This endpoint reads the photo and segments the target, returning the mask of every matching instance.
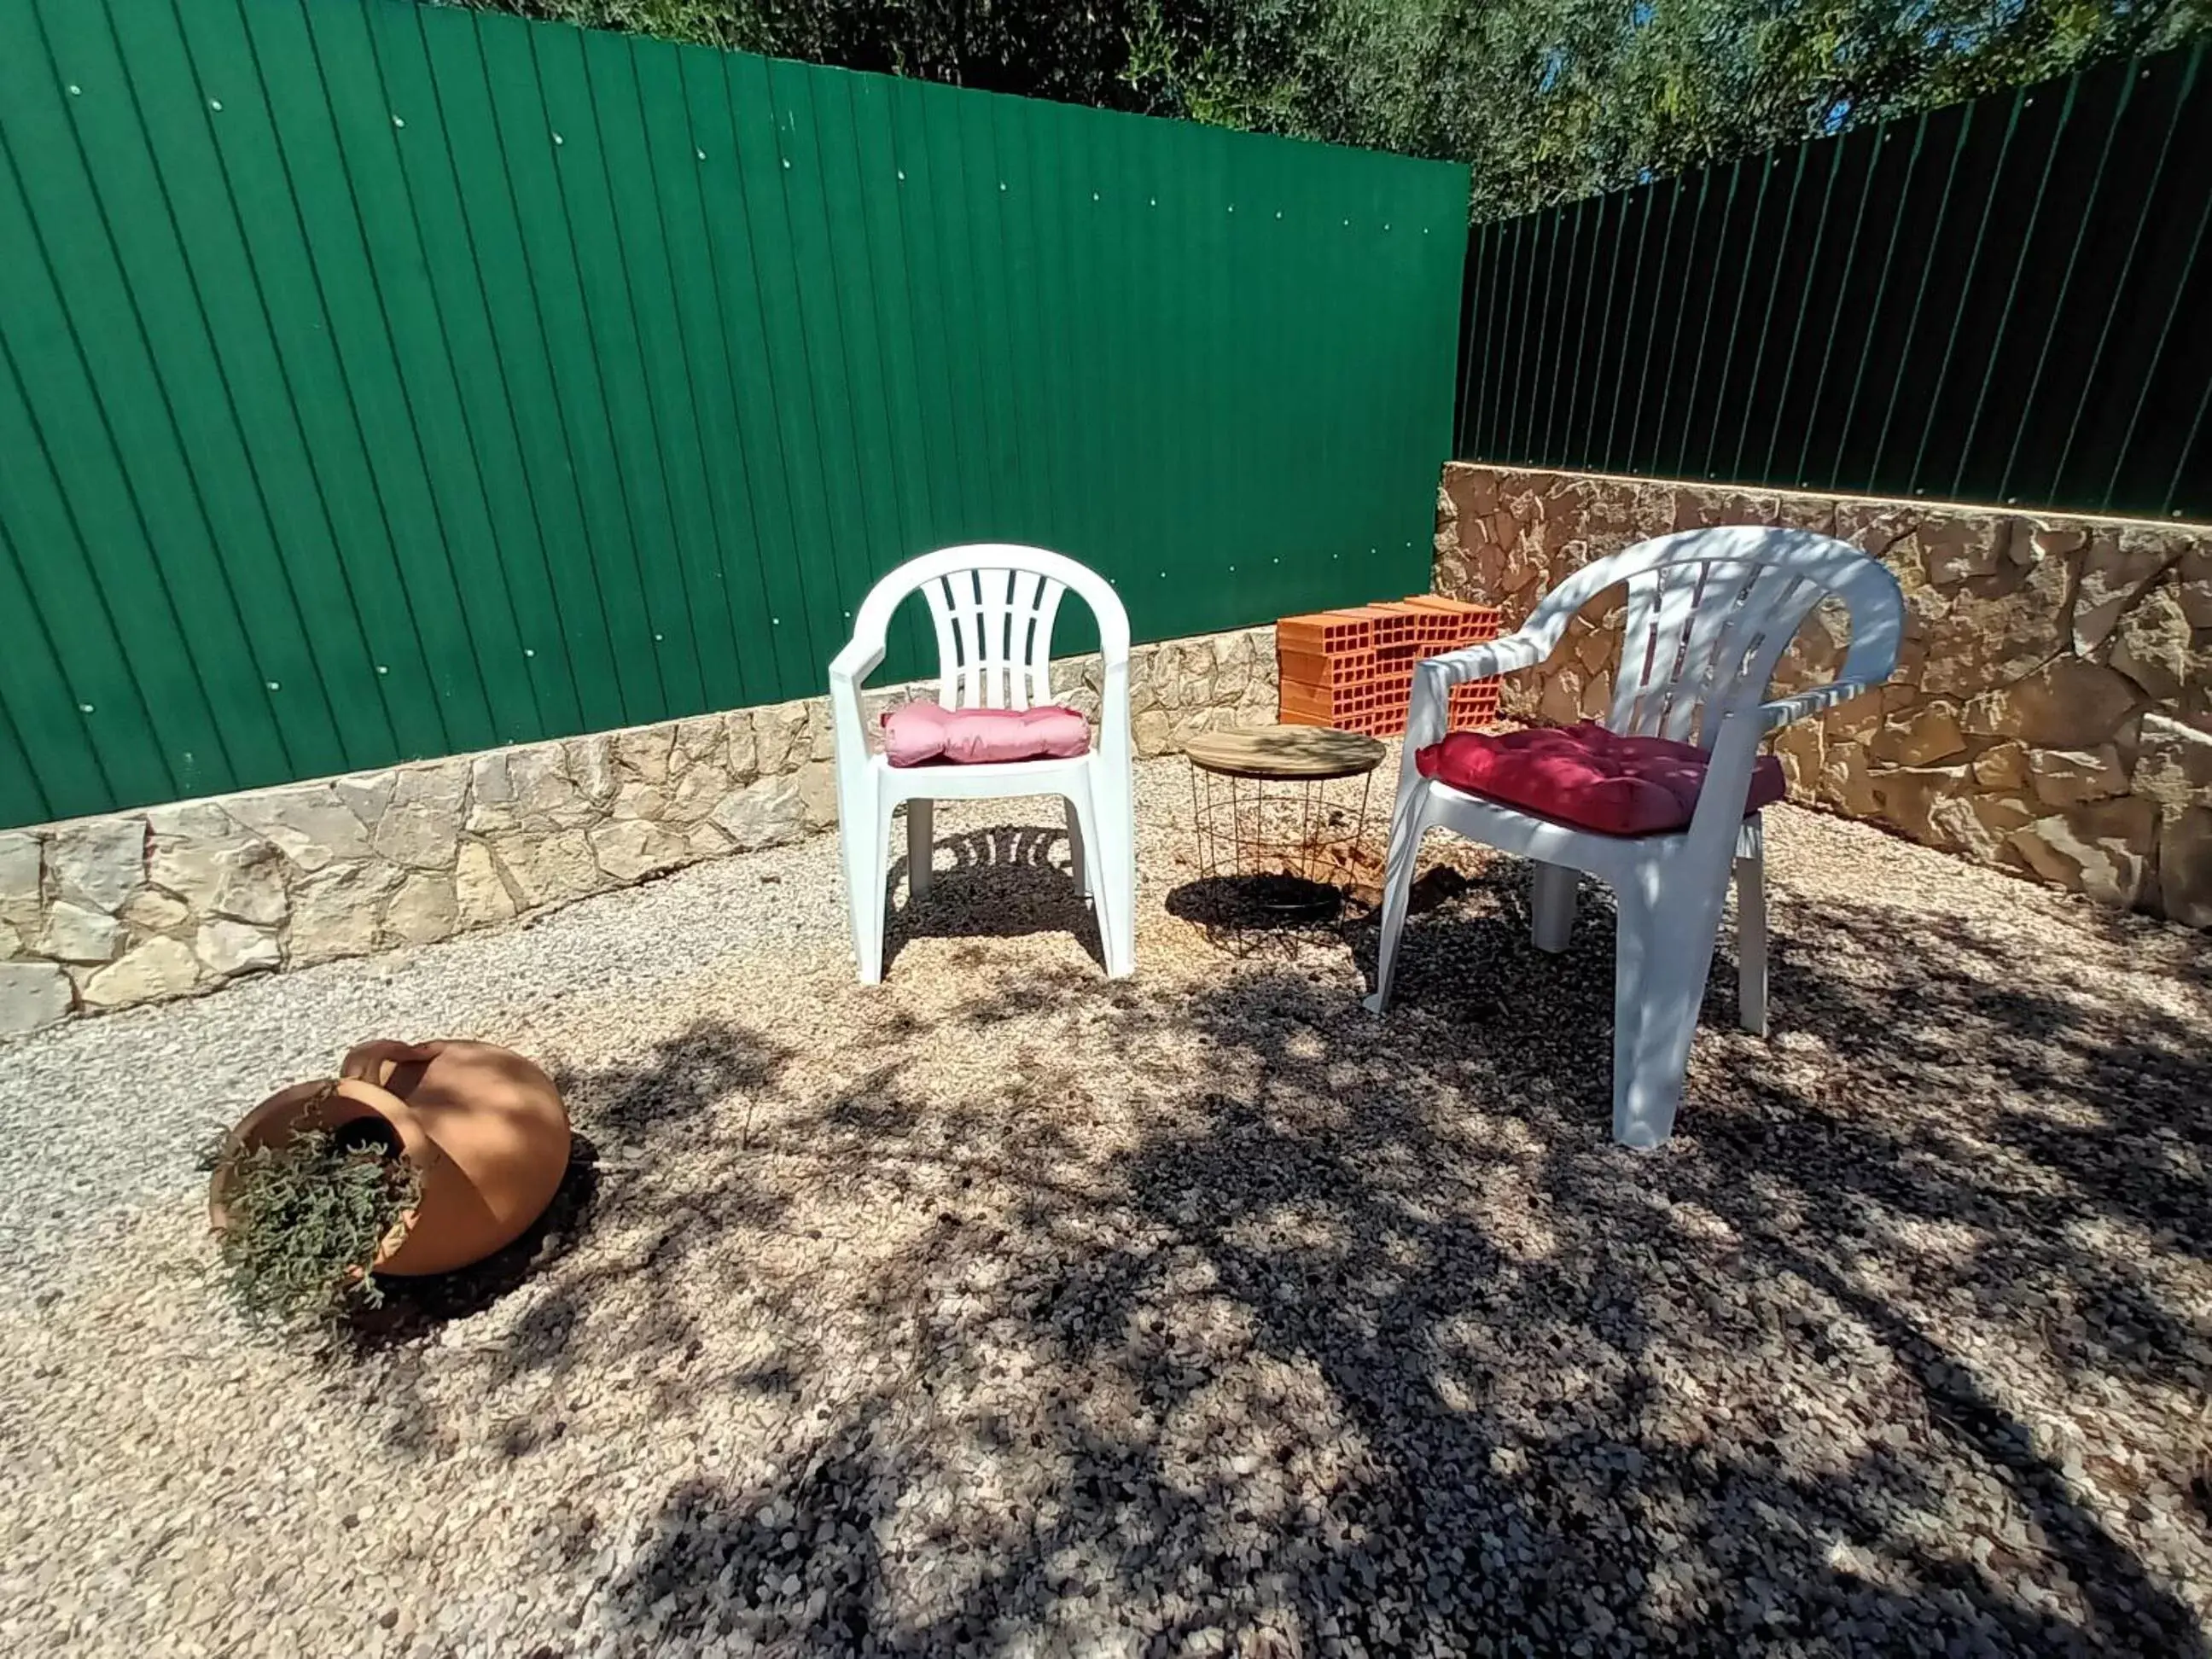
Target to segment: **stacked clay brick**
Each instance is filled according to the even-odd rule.
[[[1280,720],[1283,723],[1328,726],[1380,737],[1401,735],[1406,727],[1414,665],[1419,660],[1498,638],[1501,619],[1498,609],[1436,596],[1424,596],[1283,619],[1277,626]],[[1498,718],[1500,695],[1495,678],[1462,684],[1451,691],[1448,720],[1451,730],[1482,726]]]

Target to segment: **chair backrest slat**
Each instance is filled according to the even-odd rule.
[[[1807,616],[1825,599],[1834,594],[1849,607],[1854,649],[1863,638],[1872,659],[1893,662],[1902,635],[1902,600],[1894,578],[1859,549],[1809,531],[1723,526],[1656,538],[1577,571],[1544,599],[1530,619],[1531,629],[1562,628],[1566,618],[1609,587],[1625,584],[1624,635],[1607,725],[1619,732],[1710,744],[1723,714],[1764,700],[1775,667]]]
[[[948,708],[957,706],[958,692],[957,676],[961,656],[958,636],[954,625],[950,579],[926,581],[920,587],[932,620],[939,655],[939,703]]]
[[[1126,662],[1128,645],[1127,617],[1109,583],[1061,555],[1012,544],[981,544],[942,550],[909,562],[879,582],[863,605],[867,632],[879,641],[892,609],[908,593],[920,592],[930,613],[939,654],[938,701],[947,708],[987,708],[1021,710],[1052,702],[1050,667],[1053,633],[1060,605],[1071,588],[1090,606],[1098,624],[1102,651],[1111,661]]]
[[[1036,579],[1038,585],[1030,599],[1030,632],[1022,657],[1027,666],[1027,707],[1051,704],[1053,699],[1050,673],[1050,643],[1058,607],[1066,585],[1041,574]]]

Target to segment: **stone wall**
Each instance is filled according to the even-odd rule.
[[[23,1034],[72,1015],[201,992],[246,975],[429,942],[644,879],[713,855],[781,843],[836,823],[829,704],[823,696],[0,834],[0,1035]],[[1136,647],[1131,663],[1133,738],[1140,756],[1170,752],[1195,731],[1273,718],[1276,680],[1272,627]],[[1095,718],[1099,672],[1096,656],[1054,664],[1059,694]],[[911,688],[871,692],[878,708]]]
[[[1586,562],[1666,532],[1727,523],[1794,525],[1838,537],[1880,556],[1899,580],[1908,609],[1899,672],[1884,690],[1788,728],[1773,739],[1797,800],[1881,823],[1916,841],[2087,894],[2097,900],[2212,928],[2212,527],[2088,518],[1454,464],[1441,482],[1435,554],[1437,592],[1501,605],[1515,627],[1559,580]],[[1547,665],[1506,680],[1506,713],[1547,723],[1598,716],[1607,708],[1620,640],[1620,593],[1595,599]],[[1796,690],[1833,678],[1848,636],[1832,601],[1810,619],[1780,668],[1778,689]]]

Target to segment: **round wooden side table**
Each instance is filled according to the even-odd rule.
[[[1332,728],[1272,725],[1200,734],[1184,744],[1190,764],[1199,872],[1208,884],[1234,884],[1260,921],[1293,921],[1334,915],[1347,890],[1378,887],[1380,866],[1365,846],[1372,774],[1389,752],[1384,744],[1372,738]]]

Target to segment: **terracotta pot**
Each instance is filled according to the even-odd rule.
[[[358,1046],[344,1056],[339,1079],[295,1085],[267,1098],[234,1128],[230,1138],[238,1146],[281,1145],[308,1127],[331,1129],[371,1116],[387,1122],[421,1180],[421,1196],[372,1263],[376,1272],[400,1275],[438,1274],[478,1261],[520,1237],[549,1205],[568,1168],[570,1137],[565,1109],[550,1079],[532,1063],[502,1048],[463,1041],[412,1044],[378,1040]],[[225,1224],[226,1174],[219,1168],[210,1188],[210,1224],[221,1232]]]

